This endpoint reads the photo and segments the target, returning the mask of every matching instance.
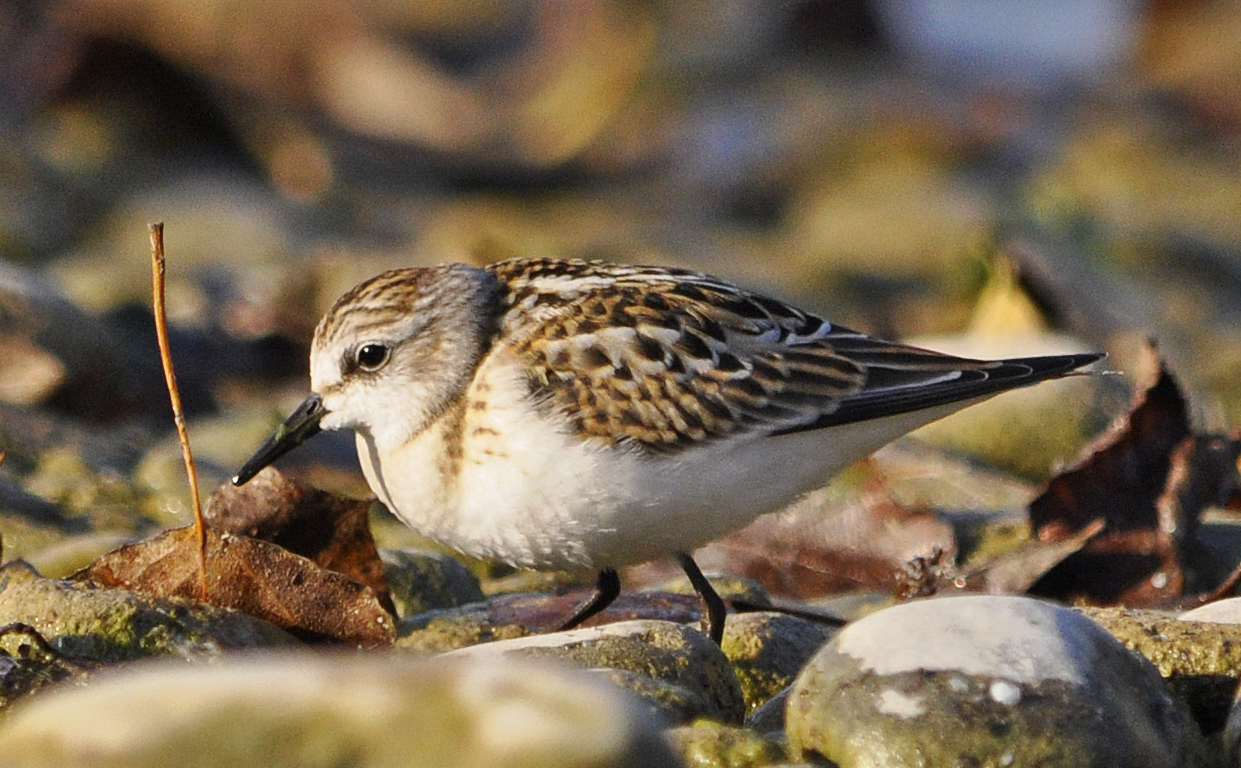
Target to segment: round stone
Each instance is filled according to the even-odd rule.
[[[828,761],[845,768],[947,765],[1058,766],[1125,765],[1133,768],[1208,765],[1216,759],[1183,704],[1170,695],[1154,666],[1132,654],[1098,625],[1071,610],[1024,597],[961,596],[907,603],[877,612],[844,628],[808,664],[793,685],[786,717],[792,755],[809,762]]]
[[[377,655],[367,657],[298,653],[229,661],[209,666],[151,665],[104,676],[87,688],[65,688],[35,699],[8,717],[0,731],[0,749],[5,765],[17,768],[130,768],[231,766],[327,768],[331,766],[437,768],[518,765],[534,768],[635,768],[678,764],[653,721],[624,696],[586,674],[549,664],[515,659],[417,659]]]

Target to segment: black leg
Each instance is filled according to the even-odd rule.
[[[688,554],[678,552],[677,557],[679,562],[702,601],[704,610],[702,619],[705,626],[705,630],[712,640],[719,646],[722,641],[726,611],[726,605],[706,579],[694,561]]]
[[[600,570],[595,589],[591,596],[576,608],[572,615],[557,629],[561,631],[572,629],[603,610],[615,600],[620,592],[620,581],[617,571],[610,568]]]

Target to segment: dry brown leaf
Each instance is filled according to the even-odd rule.
[[[1072,467],[1051,480],[1029,507],[1031,525],[1040,541],[1054,543],[1074,538],[1095,519],[1105,520],[1106,528],[1031,584],[1029,593],[1053,598],[1102,605],[1140,606],[1171,601],[1183,594],[1186,578],[1185,569],[1201,515],[1206,506],[1226,501],[1237,486],[1236,460],[1241,453],[1241,435],[1193,435],[1186,400],[1172,375],[1152,345],[1147,352],[1151,370],[1156,371],[1149,385],[1139,391],[1128,415],[1086,449]]]
[[[1118,605],[1137,607],[1169,602],[1181,594],[1184,586],[1184,571],[1168,539],[1155,530],[1131,530],[1115,532],[1106,532],[1090,540],[1085,547],[1065,559],[1045,574],[1029,588],[1028,594],[1074,603],[1103,606]]]
[[[813,493],[782,514],[761,517],[745,529],[696,551],[694,556],[704,568],[740,574],[758,581],[770,594],[805,599],[856,589],[894,589],[896,575],[911,559],[941,550],[951,561],[958,549],[951,525],[936,518],[925,509],[904,507],[887,493],[881,473],[868,478],[862,493],[833,500],[831,490]]]
[[[1154,380],[1140,388],[1128,415],[1085,448],[1077,461],[1050,481],[1029,507],[1029,517],[1036,536],[1041,540],[1052,541],[1072,536],[1097,518],[1105,519],[1109,530],[1148,530],[1158,527],[1158,514],[1155,505],[1167,482],[1173,451],[1190,433],[1187,405],[1179,387],[1154,350],[1150,349]]]
[[[240,611],[265,620],[309,641],[333,640],[370,647],[391,645],[394,635],[393,617],[381,606],[373,590],[338,573],[323,568],[272,543],[207,528],[207,576],[210,604]],[[102,586],[121,588],[152,595],[199,599],[198,541],[191,526],[166,531],[158,536],[113,550],[73,577]]]
[[[1097,520],[1070,537],[1049,542],[1032,539],[1013,550],[993,559],[981,568],[965,576],[965,584],[968,589],[980,590],[992,594],[1024,594],[1048,572],[1065,559],[1080,551],[1092,539],[1105,529],[1104,520]]]
[[[1239,488],[1237,462],[1241,455],[1241,431],[1234,431],[1227,435],[1196,435],[1186,439],[1175,449],[1165,488],[1156,503],[1160,529],[1169,532],[1179,552],[1184,553],[1196,534],[1202,510],[1209,505],[1226,505]]]
[[[271,542],[295,554],[308,558],[321,567],[340,573],[373,589],[384,607],[395,614],[385,576],[384,568],[369,528],[369,510],[373,502],[369,499],[352,499],[336,495],[287,478],[273,468],[266,468],[240,488],[225,482],[207,500],[204,517],[213,528]]]

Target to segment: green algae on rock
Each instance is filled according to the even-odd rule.
[[[184,659],[220,656],[225,650],[295,645],[298,641],[271,624],[248,615],[181,598],[154,598],[123,590],[98,588],[84,584],[43,578],[22,562],[13,562],[0,567],[0,625],[16,622],[32,625],[56,650],[71,659],[105,662],[129,661],[150,656],[170,656]]]
[[[1023,597],[967,596],[910,602],[878,612],[845,627],[811,660],[792,687],[786,718],[790,745],[794,756],[831,761],[842,768],[893,768],[909,766],[966,764],[1069,768],[1086,765],[1124,765],[1133,768],[1204,768],[1218,764],[1220,754],[1208,744],[1183,703],[1171,695],[1153,666],[1129,652],[1096,624],[1068,609]]]
[[[485,659],[495,656],[509,656],[558,659],[580,667],[622,669],[680,686],[702,694],[706,708],[696,715],[737,723],[743,719],[745,707],[739,683],[725,655],[706,635],[683,625],[665,621],[631,620],[600,626],[482,644],[452,652],[446,656]]]
[[[789,685],[811,657],[832,635],[834,629],[786,614],[770,612],[738,613],[729,617],[721,648],[730,661],[739,680],[746,703],[747,717]]]

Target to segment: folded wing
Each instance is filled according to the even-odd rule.
[[[532,391],[544,407],[560,412],[583,437],[653,452],[675,452],[724,438],[783,434],[876,418],[977,398],[1062,375],[1101,357],[1089,354],[996,361],[970,360],[871,338],[779,302],[694,272],[579,262],[556,262],[557,269],[539,270],[539,262],[509,262],[491,266],[510,284],[509,311],[501,320],[499,345],[518,354],[527,367]]]

